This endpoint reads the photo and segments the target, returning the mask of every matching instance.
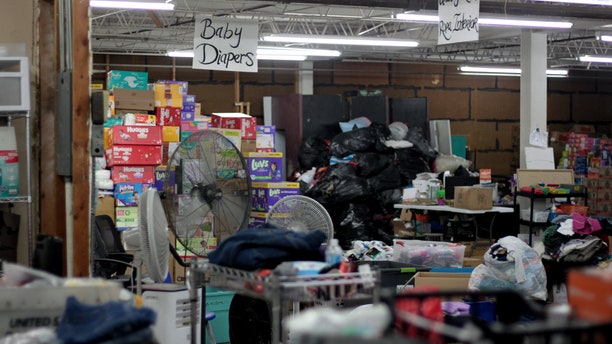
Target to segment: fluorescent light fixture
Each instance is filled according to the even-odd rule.
[[[605,34],[601,33],[596,35],[597,40],[608,42],[612,42],[612,34]]]
[[[289,48],[279,47],[258,47],[257,52],[258,55],[293,55],[310,56],[333,57],[337,57],[341,55],[341,52],[337,50],[315,49]]]
[[[461,66],[457,69],[463,73],[460,74],[471,75],[478,75],[501,76],[520,76],[521,72],[521,68],[489,67],[465,66]],[[546,75],[550,77],[565,77],[569,74],[567,69],[546,69]]]
[[[384,38],[354,37],[323,35],[298,35],[288,34],[286,35],[274,35],[264,36],[262,40],[270,42],[293,43],[333,44],[344,45],[374,46],[405,47],[414,47],[418,46],[418,42],[409,40],[392,39]]]
[[[194,56],[194,52],[191,50],[182,50],[180,51],[170,51],[165,55],[172,57],[178,57],[193,58]]]
[[[257,58],[259,60],[274,60],[295,61],[302,61],[306,60],[307,56],[293,55],[275,55],[269,54],[259,55],[258,53]]]
[[[90,0],[90,7],[105,8],[133,9],[152,10],[174,10],[175,5],[171,2],[162,0],[160,1],[156,1],[152,0],[144,1],[133,0],[129,1],[111,0]]]
[[[602,56],[604,55],[598,56],[588,55],[584,55],[579,57],[580,62],[585,62],[604,63],[612,63],[612,56]]]
[[[591,5],[612,6],[612,1],[610,0],[534,0],[532,1],[549,2],[567,3],[570,4]]]
[[[556,28],[563,29],[572,27],[574,23],[568,22],[542,21],[536,20],[513,19],[505,18],[494,18],[478,17],[478,25],[489,26],[506,26],[527,27],[550,28]],[[411,12],[404,13],[400,13],[396,15],[396,19],[414,22],[424,22],[437,23],[439,20],[439,16],[432,14],[422,14]]]

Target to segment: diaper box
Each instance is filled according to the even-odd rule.
[[[116,201],[116,206],[120,207],[125,206],[138,206],[138,202],[143,191],[149,188],[152,184],[134,183],[119,183],[115,185],[114,193],[114,197]]]
[[[252,182],[252,210],[256,212],[267,212],[280,200],[284,197],[294,195],[300,195],[300,184],[296,182]]]
[[[106,150],[106,154],[107,166],[111,167],[118,165],[159,165],[162,161],[162,145],[114,145]]]
[[[251,179],[254,182],[279,182],[284,181],[282,170],[283,154],[282,152],[251,152],[244,154],[248,167]]]
[[[111,167],[111,177],[114,184],[122,183],[123,182],[138,183],[153,184],[155,180],[154,166],[130,166],[120,165]]]
[[[107,147],[118,144],[119,145],[162,145],[162,127],[156,126],[119,125],[114,126],[110,127],[108,131],[104,131],[107,133]]]

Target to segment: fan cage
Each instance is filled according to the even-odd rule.
[[[334,229],[331,217],[325,207],[315,200],[309,197],[301,195],[291,195],[283,198],[273,205],[269,211],[266,218],[266,223],[270,224],[277,227],[303,232],[319,229],[327,235],[328,243],[334,236]]]
[[[159,194],[155,188],[151,188],[146,190],[141,198],[141,203],[144,199],[139,215],[139,221],[144,220],[142,224],[139,222],[140,230],[141,249],[145,266],[150,278],[157,282],[163,282],[166,278],[168,274],[169,250],[169,241],[167,229],[168,225]]]

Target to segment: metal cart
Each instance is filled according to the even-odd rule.
[[[198,319],[197,295],[196,291],[199,286],[208,286],[235,292],[244,295],[265,300],[271,303],[272,325],[272,344],[281,343],[281,337],[286,343],[287,333],[282,330],[281,323],[283,316],[288,315],[291,304],[295,305],[301,302],[331,302],[348,299],[365,299],[378,303],[380,296],[380,274],[378,268],[374,266],[360,267],[359,272],[339,273],[329,273],[316,275],[292,276],[278,275],[273,273],[265,275],[256,271],[252,272],[212,264],[205,260],[193,259],[187,274],[187,285],[190,292],[192,319]],[[195,334],[198,330],[196,321],[191,321],[192,343],[195,343]],[[204,298],[201,303],[201,314],[205,314],[206,303]],[[203,289],[202,298],[207,297]]]

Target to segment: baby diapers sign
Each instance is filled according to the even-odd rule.
[[[15,197],[19,195],[19,170],[17,149],[15,135],[14,127],[0,127],[0,197]]]
[[[219,17],[214,17],[198,16],[196,18],[194,38],[194,57],[192,63],[193,69],[201,69],[244,72],[257,72],[258,67],[256,54],[258,39],[258,25],[256,21],[243,21]]]

